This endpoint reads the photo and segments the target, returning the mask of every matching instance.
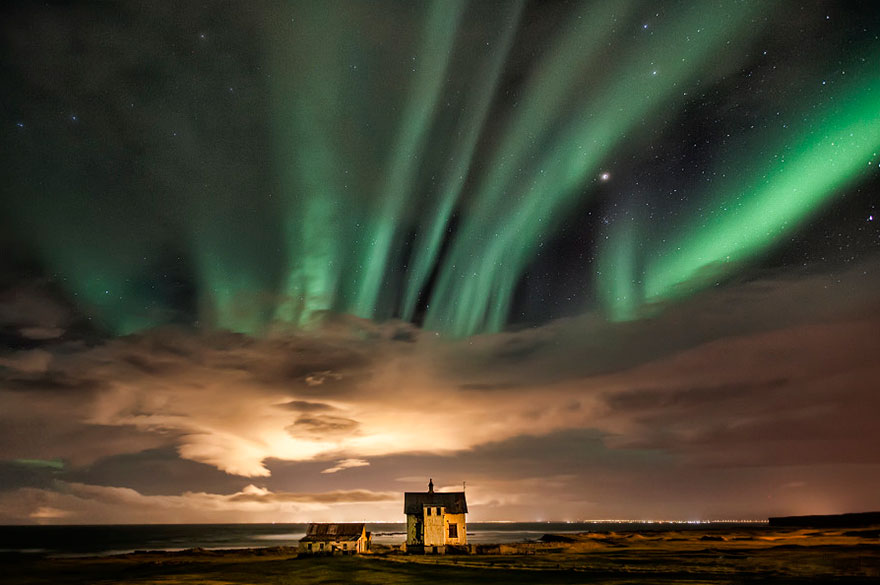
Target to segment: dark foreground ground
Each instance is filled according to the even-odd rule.
[[[483,547],[484,555],[406,556],[387,548],[359,557],[297,557],[295,549],[282,547],[233,551],[144,552],[105,558],[56,559],[24,556],[0,557],[0,584],[59,584],[110,583],[180,585],[364,583],[382,585],[410,584],[563,583],[623,584],[627,583],[692,584],[765,583],[805,584],[810,583],[880,583],[880,532],[876,529],[845,530],[773,529],[756,530],[631,533],[592,533],[565,537],[556,542]]]

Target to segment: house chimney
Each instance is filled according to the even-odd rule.
[[[429,479],[428,489],[428,493],[433,493],[434,491],[434,487],[432,479]]]

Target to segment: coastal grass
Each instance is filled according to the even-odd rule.
[[[463,585],[484,585],[488,582],[519,584],[535,583],[536,573],[515,569],[497,570],[443,563],[427,564],[402,562],[384,562],[380,559],[367,557],[309,557],[278,559],[258,558],[251,559],[232,555],[225,558],[164,560],[136,558],[106,560],[102,559],[50,560],[9,564],[2,582],[17,585],[35,584],[79,585],[85,583],[102,583],[152,585],[214,585],[251,584],[270,585],[351,583],[356,584],[387,585],[455,583]],[[540,583],[572,583],[570,570],[541,571]]]
[[[22,554],[0,556],[0,583],[15,585],[71,584],[206,585],[374,584],[379,585],[456,583],[461,585],[497,583],[521,584],[530,583],[626,584],[637,583],[684,584],[783,583],[787,584],[840,583],[859,584],[880,582],[880,542],[877,531],[811,530],[759,530],[588,533],[561,536],[553,542],[480,546],[480,554],[438,555],[405,555],[388,547],[376,546],[374,554],[359,556],[298,556],[294,547],[278,547],[219,551],[199,549],[175,552],[139,552],[109,557],[53,558]]]

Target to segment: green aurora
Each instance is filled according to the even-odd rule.
[[[61,161],[54,176],[36,184],[33,169],[23,166],[9,180],[23,195],[13,203],[23,233],[33,232],[35,252],[78,305],[102,326],[120,335],[187,318],[175,296],[185,293],[156,284],[157,271],[167,280],[192,279],[198,324],[258,335],[277,327],[310,328],[328,313],[348,313],[367,319],[419,320],[427,329],[455,337],[500,331],[509,326],[519,284],[543,249],[570,215],[604,193],[599,176],[624,155],[639,163],[651,137],[668,131],[700,89],[721,83],[755,57],[757,43],[782,11],[776,3],[755,0],[695,11],[693,3],[672,3],[664,9],[664,26],[642,25],[648,4],[635,1],[582,3],[568,9],[552,32],[525,32],[526,2],[488,3],[441,0],[393,5],[403,25],[389,28],[380,5],[333,1],[289,5],[260,19],[261,86],[237,89],[261,115],[245,129],[248,135],[268,134],[268,154],[245,144],[237,148],[254,151],[213,182],[199,178],[141,196],[134,205],[117,202],[129,185],[156,179],[149,171],[110,171],[101,181],[87,175],[90,162]],[[792,82],[790,92],[773,99],[796,104],[784,133],[772,126],[724,151],[712,162],[727,180],[694,188],[692,205],[675,224],[651,228],[632,202],[620,201],[631,213],[603,229],[596,265],[579,268],[597,272],[580,310],[600,309],[612,320],[634,320],[731,276],[780,245],[850,186],[874,171],[880,146],[880,82],[875,61],[854,63],[846,80],[828,87],[817,84],[822,69]],[[212,171],[228,165],[222,153],[192,142],[189,153]],[[100,221],[75,207],[85,197],[105,211]],[[178,276],[158,267],[164,257],[180,258]],[[240,123],[223,136],[231,143],[245,133]],[[250,194],[262,190],[272,194],[256,204]],[[542,41],[530,49],[530,33]],[[877,55],[876,43],[864,52]]]
[[[781,137],[776,129],[760,139],[763,149],[746,149],[748,154],[739,159],[724,161],[733,168],[720,174],[731,177],[724,186],[716,185],[711,196],[717,202],[704,219],[697,217],[655,241],[637,242],[635,220],[612,230],[602,264],[606,273],[601,292],[612,320],[630,320],[650,313],[668,302],[683,298],[718,282],[772,249],[822,209],[847,185],[865,178],[877,167],[880,148],[880,77],[876,68],[853,66],[847,72],[849,76],[829,93],[817,91],[796,116],[793,128]],[[827,106],[816,108],[821,96],[827,101]],[[653,250],[647,259],[639,250]],[[640,265],[645,266],[643,275],[636,268]],[[812,80],[817,87],[823,87],[819,80]]]

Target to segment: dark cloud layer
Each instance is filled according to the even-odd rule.
[[[218,503],[260,505],[266,510],[289,504],[335,506],[338,514],[356,514],[342,502],[371,502],[380,517],[396,517],[390,494],[420,487],[424,476],[467,482],[481,519],[622,516],[629,509],[652,516],[638,501],[665,502],[653,516],[688,516],[696,489],[718,492],[700,507],[701,514],[796,512],[811,506],[871,505],[870,497],[847,487],[847,465],[869,478],[880,474],[876,447],[880,440],[872,415],[880,405],[875,391],[880,347],[876,278],[869,264],[839,275],[829,287],[826,275],[761,279],[714,292],[690,305],[687,322],[676,307],[649,321],[602,326],[589,314],[517,332],[455,342],[416,332],[405,342],[396,339],[399,326],[341,320],[314,334],[281,334],[263,340],[237,334],[166,328],[94,344],[43,339],[41,346],[3,353],[0,390],[4,490],[31,503],[9,521],[74,521],[86,509],[107,519],[124,517],[114,506],[127,499],[165,511],[182,492],[203,489],[207,517],[225,518]],[[754,504],[754,488],[800,494],[796,499]],[[64,469],[27,467],[14,459],[64,460]],[[540,509],[528,502],[542,493],[555,494]],[[300,519],[303,509],[286,511],[288,519]]]

